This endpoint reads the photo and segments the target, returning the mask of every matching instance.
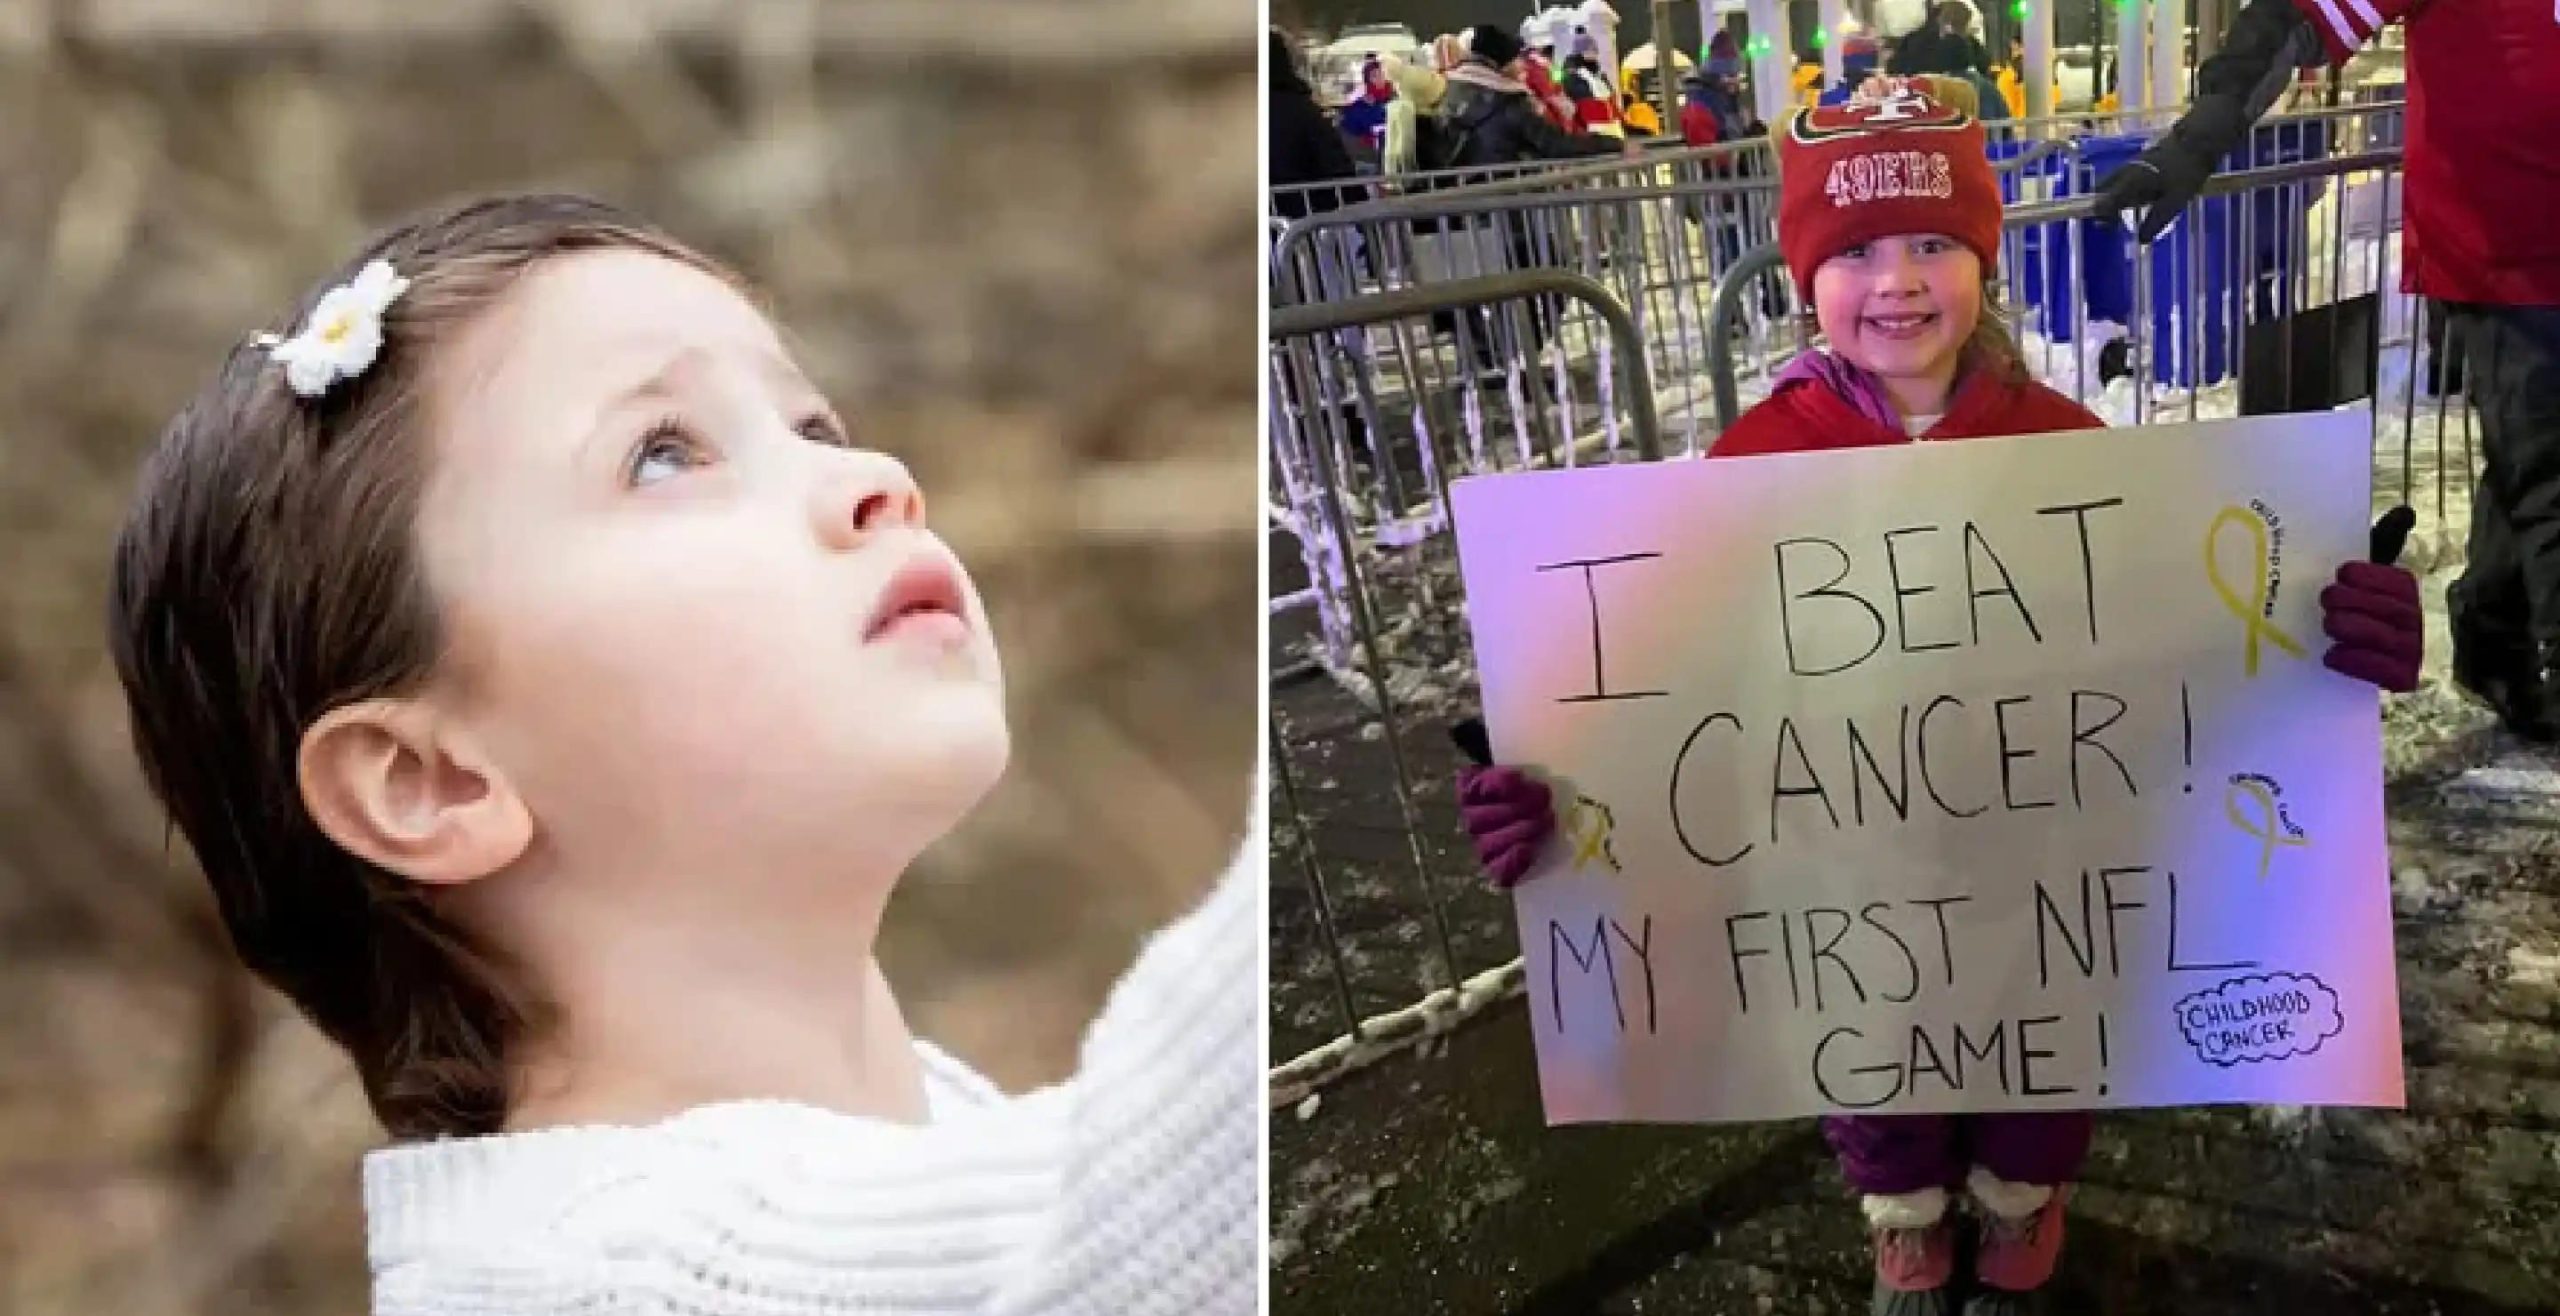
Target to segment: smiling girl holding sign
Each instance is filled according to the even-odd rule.
[[[1985,295],[2001,238],[2001,203],[1978,122],[1917,80],[1886,83],[1847,105],[1798,113],[1780,132],[1780,246],[1831,348],[1804,353],[1779,374],[1775,391],[1722,434],[1710,455],[1722,457],[2098,429],[2100,418],[2031,378]],[[1873,1311],[1893,1316],[1950,1312],[1956,1244],[1950,1194],[1970,1195],[1982,1223],[1971,1316],[2011,1311],[2052,1276],[2060,1249],[2064,1203],[2089,1146],[2091,1115],[2069,1112],[1831,1117],[1823,1127],[1872,1229],[1877,1271]],[[2424,630],[2414,577],[2387,564],[2397,549],[2342,566],[2322,597],[2330,668],[2395,692],[2415,688]],[[1461,773],[1460,805],[1480,859],[1498,886],[1524,878],[1556,828],[1548,787],[1514,767],[1472,767]]]

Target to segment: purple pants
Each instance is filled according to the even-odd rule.
[[[2075,1180],[2089,1148],[2094,1117],[2086,1111],[1966,1115],[1826,1116],[1820,1123],[1849,1183],[1861,1193],[1881,1196],[1908,1193],[1931,1187],[1956,1188],[1963,1184],[1969,1168],[1977,1165],[2005,1182],[2054,1186]]]

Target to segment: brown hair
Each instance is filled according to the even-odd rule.
[[[152,788],[195,852],[238,955],[350,1055],[375,1114],[396,1138],[483,1133],[502,1127],[509,1101],[507,1046],[536,1016],[533,1002],[500,972],[500,958],[438,913],[415,885],[341,850],[311,819],[298,784],[300,737],[326,712],[354,702],[415,691],[435,668],[445,637],[413,543],[416,515],[429,464],[423,383],[437,350],[543,260],[584,250],[637,249],[730,277],[717,263],[627,212],[566,194],[473,199],[393,226],[304,296],[276,333],[294,333],[325,293],[379,258],[412,282],[384,316],[384,344],[371,368],[309,400],[292,393],[278,364],[244,339],[166,429],[148,460],[115,548],[108,640],[130,710],[135,747]]]
[[[1995,282],[1985,279],[1982,285],[1980,306],[1975,327],[1964,344],[1963,359],[1968,367],[1989,370],[2011,386],[2027,384],[2032,376],[2022,352],[2009,329]]]

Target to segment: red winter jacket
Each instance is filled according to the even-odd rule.
[[[1720,457],[1882,446],[1912,442],[1902,430],[1886,428],[1854,408],[1829,387],[1810,379],[1783,383],[1778,391],[1745,412],[1717,440],[1708,455]],[[1972,370],[1960,379],[1945,416],[1922,437],[1936,440],[2078,431],[2105,428],[2105,422],[2076,402],[2039,383],[2010,384],[1990,372]]]
[[[1543,58],[1535,55],[1524,55],[1521,61],[1521,80],[1542,114],[1557,127],[1569,133],[1579,133],[1581,128],[1573,102],[1561,89]]]
[[[1680,114],[1680,124],[1684,146],[1696,147],[1718,144],[1719,126],[1712,110],[1694,100],[1684,100]]]
[[[2342,62],[2391,20],[2403,22],[2408,36],[2403,275],[2406,288],[2446,301],[2538,306],[2560,305],[2560,139],[2560,12],[2550,0],[2292,0],[2322,35],[2332,62]]]

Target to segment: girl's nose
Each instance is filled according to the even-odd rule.
[[[859,451],[843,454],[831,479],[823,482],[815,511],[821,541],[837,550],[853,550],[889,530],[921,528],[925,523],[925,501],[910,472],[897,459],[878,452]]]
[[[1879,291],[1899,294],[1917,292],[1925,289],[1925,281],[1919,264],[1893,244],[1881,244],[1871,257],[1870,270]]]

